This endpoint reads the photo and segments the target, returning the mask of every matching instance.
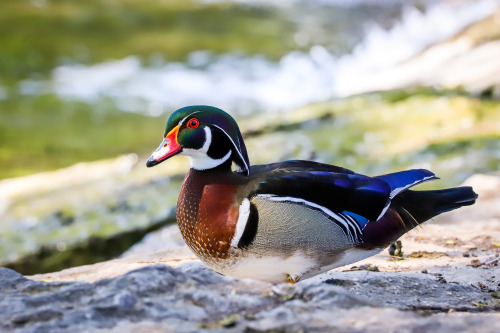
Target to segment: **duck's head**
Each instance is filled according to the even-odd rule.
[[[230,115],[218,108],[207,106],[188,106],[175,111],[168,119],[162,141],[160,145],[147,160],[147,167],[154,166],[177,154],[189,156],[192,169],[207,170],[215,168],[223,164],[228,165],[232,160],[244,174],[249,175],[249,161],[246,149],[238,125]]]

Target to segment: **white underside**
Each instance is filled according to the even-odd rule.
[[[225,269],[221,270],[221,273],[235,277],[242,278],[250,278],[275,283],[279,283],[288,281],[290,277],[301,276],[303,272],[307,271],[318,264],[311,258],[306,256],[300,251],[296,251],[293,255],[286,258],[279,256],[260,256],[252,254],[239,258],[235,264]]]
[[[274,283],[288,282],[292,279],[305,279],[341,266],[348,265],[372,256],[382,251],[382,249],[364,250],[353,248],[345,251],[341,259],[326,265],[320,266],[315,258],[306,255],[301,251],[297,251],[291,256],[284,258],[281,256],[265,256],[253,254],[243,255],[227,266],[212,267],[220,273],[231,276],[241,278],[249,278]]]

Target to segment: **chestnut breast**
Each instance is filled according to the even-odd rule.
[[[177,221],[183,237],[187,244],[197,255],[203,259],[225,259],[229,257],[230,244],[234,234],[239,212],[239,204],[233,201],[237,190],[237,186],[232,184],[216,182],[210,182],[191,172],[189,172],[185,178],[177,204]]]

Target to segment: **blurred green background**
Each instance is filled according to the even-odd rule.
[[[45,0],[6,0],[1,3],[0,18],[0,152],[0,178],[21,176],[35,172],[55,169],[81,161],[95,160],[130,152],[146,153],[154,146],[161,130],[160,121],[139,115],[121,112],[112,98],[84,99],[69,99],[54,92],[54,69],[66,65],[91,65],[136,56],[144,68],[154,68],[169,62],[185,63],[193,52],[206,49],[213,55],[238,54],[248,57],[259,55],[273,63],[295,50],[308,51],[313,45],[324,45],[334,54],[345,54],[364,37],[363,21],[377,21],[389,28],[401,15],[403,5],[389,6],[366,5],[328,8],[328,13],[324,13],[325,6],[303,3],[281,6],[223,1],[218,2],[190,1],[162,1],[154,0],[138,1],[116,0],[99,1]],[[189,80],[174,83],[189,91]],[[132,111],[140,112],[146,101]],[[191,103],[198,103],[196,96],[192,96]],[[295,39],[303,35],[299,45]]]
[[[215,54],[241,53],[247,55],[262,55],[275,62],[294,49],[306,50],[319,41],[324,40],[338,52],[345,52],[354,43],[340,33],[346,26],[360,34],[359,27],[342,14],[348,10],[332,11],[331,22],[319,23],[327,36],[316,36],[298,49],[293,37],[304,23],[294,16],[302,15],[297,9],[275,8],[262,5],[250,5],[226,2],[205,3],[201,1],[162,1],[154,0],[138,1],[116,0],[98,1],[46,0],[6,0],[1,3],[0,18],[0,163],[0,178],[13,177],[70,165],[77,162],[116,156],[123,153],[150,151],[161,132],[160,121],[139,115],[121,112],[113,102],[105,98],[94,101],[68,100],[53,92],[50,81],[52,71],[59,66],[80,64],[89,65],[120,59],[133,55],[138,57],[142,66],[153,67],[159,62],[186,62],[192,51],[209,50]],[[35,92],[23,90],[30,82],[41,87]],[[359,15],[366,20],[371,16],[360,8]],[[308,8],[311,13],[320,12],[317,8]],[[182,86],[188,82],[177,82]]]
[[[144,169],[144,159],[158,145],[167,116],[175,109],[190,104],[213,104],[231,113],[240,122],[253,164],[293,158],[313,159],[343,166],[370,175],[414,167],[428,167],[444,179],[438,186],[456,186],[472,174],[500,170],[500,0],[440,0],[382,1],[360,0],[229,1],[93,0],[2,0],[0,12],[0,263],[24,272],[41,272],[108,259],[120,254],[147,233],[173,222],[173,206],[186,164],[173,162],[155,171]],[[28,177],[23,177],[102,159],[106,161]],[[133,153],[124,159],[112,160]]]

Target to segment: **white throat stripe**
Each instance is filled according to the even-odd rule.
[[[225,156],[219,159],[214,159],[208,156],[207,153],[210,147],[212,140],[212,133],[210,128],[207,125],[204,129],[206,137],[204,145],[200,149],[196,149],[184,148],[182,153],[190,158],[190,164],[192,169],[199,170],[206,170],[214,168],[224,163],[230,158],[231,154],[231,150],[228,151]]]

